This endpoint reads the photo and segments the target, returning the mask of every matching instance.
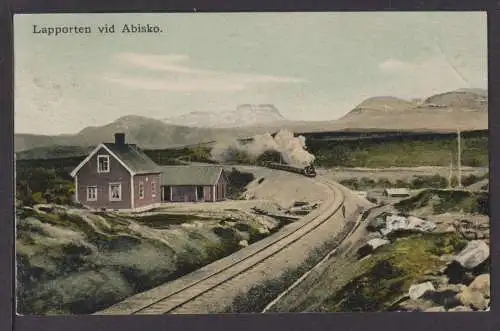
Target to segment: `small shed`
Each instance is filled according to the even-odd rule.
[[[409,197],[410,195],[410,193],[408,189],[406,188],[386,188],[384,191],[383,195],[387,197]]]
[[[161,179],[161,194],[163,202],[187,202],[218,201],[225,200],[227,189],[228,180],[224,171],[221,167],[209,165],[198,165],[194,166],[190,165],[184,165],[180,166],[167,166],[163,167],[163,171]]]

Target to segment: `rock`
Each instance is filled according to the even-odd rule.
[[[490,275],[488,274],[481,274],[474,279],[470,285],[469,283],[469,287],[471,290],[480,292],[485,298],[490,298]]]
[[[259,234],[268,234],[270,233],[269,229],[262,227],[258,229]]]
[[[456,232],[456,228],[452,226],[450,226],[448,227],[441,232],[447,233],[451,233]]]
[[[419,299],[421,297],[428,291],[435,291],[435,289],[432,283],[430,282],[427,282],[419,284],[410,286],[409,291],[409,297],[413,300]]]
[[[480,240],[473,240],[475,241],[470,241],[467,245],[459,254],[454,257],[454,260],[460,264],[463,267],[467,269],[473,269],[488,259],[489,255],[489,247],[484,241]]]
[[[255,196],[254,195],[250,193],[247,193],[243,195],[242,198],[244,200],[251,200],[255,199]]]
[[[465,306],[459,306],[452,308],[447,311],[449,312],[470,312],[474,311],[470,308]]]
[[[454,260],[454,256],[452,255],[443,255],[439,257],[439,260],[447,263],[452,262]]]
[[[436,306],[438,307],[433,307],[423,310],[425,312],[446,312],[446,309],[445,308],[441,306]]]
[[[456,293],[459,293],[463,291],[463,290],[468,287],[462,284],[444,284],[438,288],[438,291],[452,291]]]
[[[388,215],[385,219],[385,228],[380,230],[383,235],[387,235],[392,232],[398,230],[415,230],[423,232],[428,232],[432,231],[436,228],[436,224],[430,221],[425,220],[412,216],[406,217],[394,215]]]
[[[485,310],[488,306],[488,302],[485,298],[480,292],[475,290],[471,290],[470,288],[465,288],[463,291],[458,294],[457,293],[457,298],[462,304],[464,306],[473,308],[477,310]]]
[[[366,256],[373,253],[373,251],[379,247],[390,243],[391,242],[385,239],[375,238],[370,240],[365,244],[363,245],[358,249],[357,254],[358,259],[364,258]]]
[[[377,249],[377,248],[390,243],[390,241],[385,239],[376,238],[369,240],[367,243],[373,250]]]
[[[428,291],[423,294],[422,299],[431,301],[435,304],[442,306],[448,309],[461,305],[461,303],[456,297],[460,290],[458,286],[455,288],[452,286],[448,286],[446,285],[441,287],[436,291]]]
[[[54,206],[49,204],[39,204],[34,206],[34,210],[40,213],[44,214],[52,212],[54,210]]]
[[[414,300],[410,299],[401,303],[398,307],[400,310],[405,311],[413,311],[411,312],[418,311],[424,311],[434,306],[434,304],[432,301],[420,299]]]
[[[238,244],[239,246],[243,248],[248,246],[249,244],[247,240],[241,240]]]

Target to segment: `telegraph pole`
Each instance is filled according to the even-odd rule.
[[[451,189],[452,187],[453,169],[453,155],[450,151],[450,164],[448,180],[448,188]]]
[[[458,188],[460,189],[462,188],[461,179],[461,138],[460,131],[461,130],[457,129],[457,144],[458,150],[457,155],[458,161],[457,165],[458,169]]]

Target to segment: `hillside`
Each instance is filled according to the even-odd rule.
[[[249,121],[242,127],[194,127],[170,124],[160,120],[134,115],[122,117],[111,123],[98,127],[88,127],[73,135],[45,136],[41,135],[15,134],[15,148],[17,152],[29,149],[56,145],[65,146],[80,146],[85,147],[112,140],[115,132],[125,132],[128,141],[147,149],[159,149],[199,143],[251,137],[258,134],[286,129],[296,132],[310,132],[360,130],[392,130],[415,131],[454,132],[457,128],[463,131],[474,130],[484,130],[488,128],[488,119],[486,91],[475,89],[465,89],[431,96],[422,101],[407,101],[392,97],[376,97],[365,100],[343,117],[337,120],[325,121],[286,121],[255,123],[260,117],[256,115],[253,119],[249,116]],[[278,119],[282,115],[270,106],[261,105],[266,116]],[[245,105],[240,107],[239,111],[256,113],[253,105]],[[197,118],[197,123],[206,121],[209,126],[215,121]],[[196,116],[201,116],[198,112]]]
[[[114,133],[118,132],[122,132],[126,133],[128,142],[137,144],[143,148],[159,148],[168,146],[194,144],[199,142],[216,140],[221,138],[233,136],[234,132],[228,132],[223,129],[215,130],[208,128],[192,128],[181,126],[165,124],[163,121],[140,116],[133,115],[120,118],[109,124],[98,127],[88,127],[73,135],[44,136],[42,135],[18,134],[15,135],[15,150],[20,151],[37,147],[44,147],[56,145],[63,146],[80,146],[84,147],[96,145],[102,142],[112,141]]]

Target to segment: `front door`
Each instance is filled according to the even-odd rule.
[[[162,196],[162,201],[171,201],[171,187],[169,186],[162,186],[161,194]]]
[[[197,186],[197,193],[196,198],[197,196],[197,201],[204,201],[204,187],[202,186]]]

